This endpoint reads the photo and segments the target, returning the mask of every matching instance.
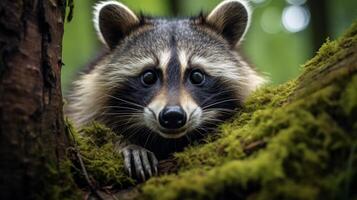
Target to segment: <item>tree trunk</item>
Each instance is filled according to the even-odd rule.
[[[172,15],[177,17],[180,13],[180,11],[179,4],[180,4],[178,0],[170,0],[170,10],[172,14]]]
[[[63,34],[66,0],[0,0],[0,160],[0,199],[36,199],[40,198],[47,199],[54,195],[48,189],[56,184],[58,185],[66,178],[57,179],[56,175],[61,173],[60,165],[65,153],[67,142],[64,130],[64,125],[62,107],[63,106],[60,82],[62,39]]]
[[[328,20],[329,16],[328,14],[327,1],[316,1],[310,0],[312,1],[307,1],[309,8],[310,6],[311,12],[311,25],[312,31],[313,47],[313,51],[316,52],[318,51],[321,45],[325,42],[328,37],[329,33]]]

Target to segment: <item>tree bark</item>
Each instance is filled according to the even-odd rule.
[[[60,174],[60,163],[65,154],[65,149],[67,142],[64,130],[64,125],[62,107],[63,106],[60,82],[62,39],[63,34],[66,0],[0,0],[0,7],[0,199],[47,199],[52,195],[45,191],[53,184],[58,184],[62,180],[56,180],[55,174]]]

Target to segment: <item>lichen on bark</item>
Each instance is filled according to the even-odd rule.
[[[174,173],[165,174],[151,179],[140,186],[135,195],[137,199],[296,199],[350,199],[357,198],[357,193],[354,189],[357,184],[357,50],[357,22],[337,41],[327,41],[321,48],[315,57],[302,67],[302,74],[296,79],[279,86],[267,86],[255,92],[247,101],[243,109],[230,121],[220,126],[215,137],[209,138],[205,144],[193,145],[174,155],[175,167]],[[111,178],[120,176],[114,180],[122,187],[127,185],[129,179],[122,174],[122,161],[120,157],[114,156],[116,160],[104,161],[119,166],[107,173],[105,183],[112,183]],[[86,147],[81,149],[88,159],[113,159],[112,152],[111,148],[106,148],[107,154],[103,151],[102,156],[98,156]],[[89,173],[95,174],[110,166],[105,167],[88,163]]]

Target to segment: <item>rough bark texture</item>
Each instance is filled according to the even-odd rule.
[[[64,125],[62,108],[63,104],[60,83],[61,58],[62,40],[65,14],[66,0],[0,0],[0,7],[0,199],[48,199],[53,197],[55,191],[47,191],[56,185],[60,185],[66,178],[60,178],[61,170],[60,163],[65,154],[65,147],[67,143],[64,130]]]

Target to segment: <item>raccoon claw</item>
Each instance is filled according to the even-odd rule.
[[[122,151],[122,153],[124,157],[124,165],[126,170],[130,177],[133,177],[137,179],[141,179],[143,182],[154,175],[158,175],[158,161],[153,153],[144,148],[138,146],[132,145],[125,147]]]

